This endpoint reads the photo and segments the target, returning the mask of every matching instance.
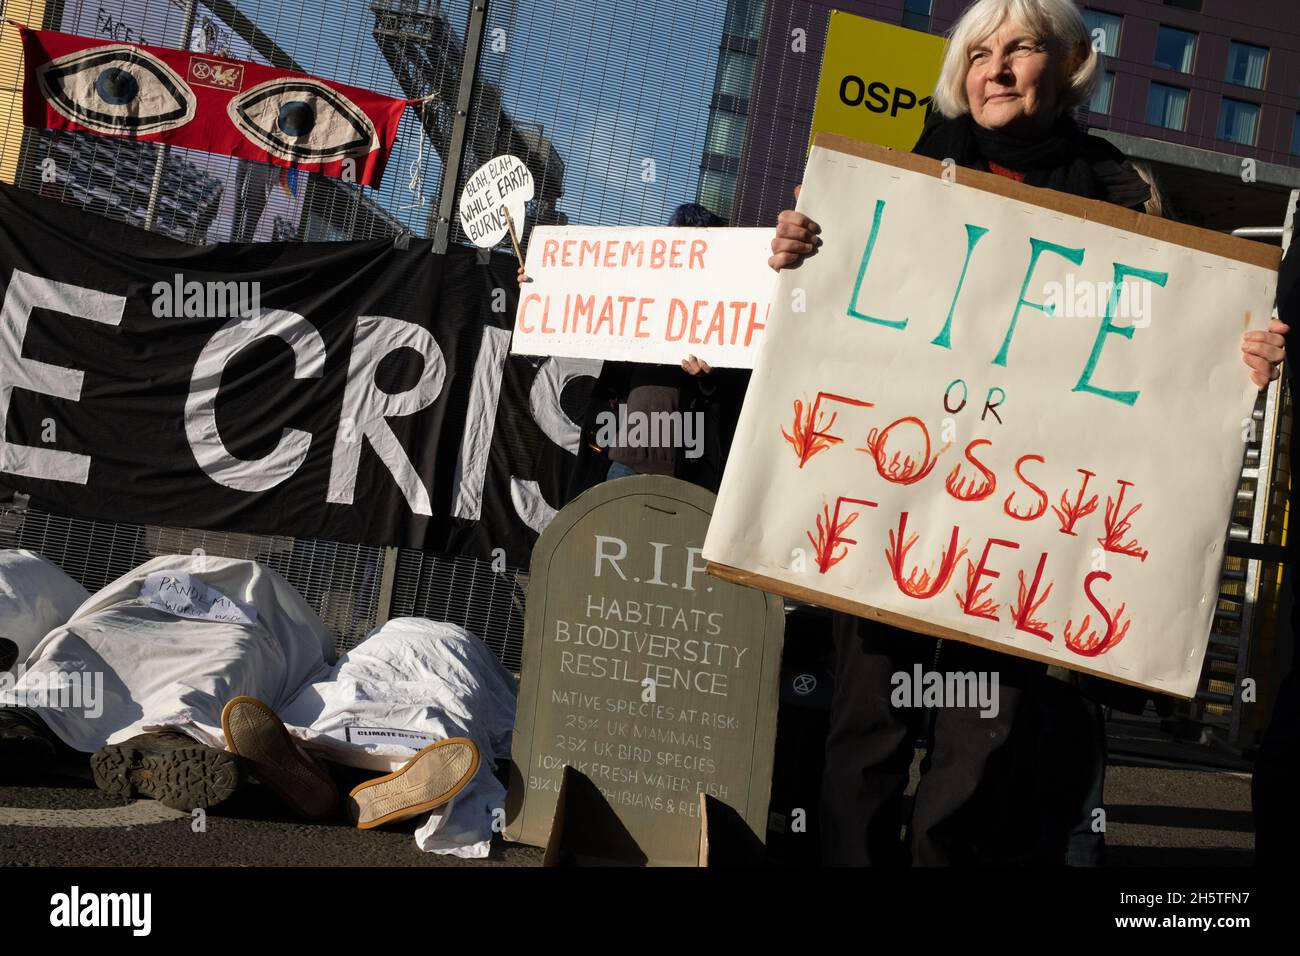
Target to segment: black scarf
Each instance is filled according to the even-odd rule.
[[[950,120],[935,112],[929,118],[912,152],[939,160],[950,158],[959,166],[988,171],[990,162],[1025,175],[1024,182],[1029,185],[1048,188],[1087,198],[1108,199],[1108,191],[1093,168],[1095,163],[1107,160],[1123,162],[1122,154],[1107,142],[1082,132],[1069,114],[1062,114],[1044,137],[1030,141],[979,126],[968,113]]]

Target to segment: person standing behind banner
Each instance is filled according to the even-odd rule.
[[[600,432],[595,415],[589,415],[583,429],[584,438],[575,475],[588,475],[592,472],[587,462],[593,455],[607,459],[602,481],[639,474],[654,474],[677,477],[717,492],[748,378],[747,370],[726,369],[716,370],[695,355],[689,355],[678,366],[606,360],[595,386],[591,403],[596,414],[612,414],[617,421],[620,404],[625,407],[625,415],[668,416],[685,424],[684,416],[692,415],[692,434],[698,440],[697,455],[688,455],[681,446],[602,446],[596,442]],[[672,227],[722,227],[728,222],[701,205],[686,202],[675,209],[668,224]],[[528,280],[522,264],[517,272],[520,284]],[[574,490],[568,501],[586,486]]]
[[[908,855],[901,842],[902,800],[923,718],[920,709],[895,709],[890,704],[891,676],[918,666],[999,674],[997,715],[982,719],[977,708],[938,708],[908,829],[911,862],[918,865],[977,863],[992,857],[1002,836],[983,813],[982,796],[1010,791],[1004,747],[1024,690],[1043,675],[1046,665],[956,642],[932,642],[893,628],[837,613],[833,628],[836,647],[836,678],[822,795],[823,861],[846,866],[903,863]],[[931,116],[912,152],[1046,188],[1141,209],[1150,192],[1114,146],[1081,132],[1069,110],[1089,99],[1101,64],[1079,10],[1068,0],[977,0],[954,23],[934,95],[938,112]],[[820,245],[817,224],[796,210],[781,212],[768,264],[778,270],[795,266]],[[1246,332],[1242,342],[1243,358],[1259,388],[1278,375],[1287,326],[1274,322],[1268,331]]]
[[[692,422],[705,420],[704,408],[716,392],[718,375],[707,363],[690,354],[678,367],[645,363],[609,362],[602,372],[602,379],[610,383],[615,393],[626,396],[624,403],[628,417],[644,415],[650,421],[666,414],[669,418],[659,420],[681,420],[685,429],[685,415],[695,416]],[[606,451],[611,462],[607,477],[611,480],[637,474],[658,474],[690,480],[694,462],[703,457],[703,442],[715,438],[706,427],[694,438],[702,444],[694,450],[699,453],[688,458],[685,447],[607,446]],[[671,227],[717,227],[726,225],[726,221],[701,205],[686,202],[675,209],[668,223]]]

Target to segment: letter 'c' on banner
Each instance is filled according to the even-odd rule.
[[[185,428],[190,447],[199,466],[216,482],[240,491],[257,492],[269,490],[293,475],[306,457],[312,438],[310,434],[299,429],[285,428],[275,449],[260,459],[246,460],[235,458],[221,441],[215,415],[215,403],[224,369],[239,351],[261,338],[272,336],[280,337],[294,352],[294,379],[320,378],[324,371],[325,347],[319,332],[300,315],[287,311],[265,311],[255,319],[234,318],[208,340],[195,364],[185,408]]]

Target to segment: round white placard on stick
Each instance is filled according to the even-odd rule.
[[[492,248],[511,231],[511,222],[516,229],[521,229],[524,221],[526,202],[534,197],[534,180],[527,167],[516,157],[508,154],[493,158],[482,166],[470,177],[461,193],[459,205],[460,224],[467,237],[479,248]]]

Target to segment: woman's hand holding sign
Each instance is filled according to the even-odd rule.
[[[1251,380],[1262,390],[1274,379],[1280,375],[1280,366],[1285,356],[1285,335],[1291,330],[1288,325],[1277,319],[1272,319],[1267,331],[1248,331],[1244,333],[1241,347],[1244,361],[1251,369]]]
[[[773,254],[768,261],[770,267],[775,271],[796,266],[804,256],[812,254],[821,241],[817,234],[821,229],[813,220],[795,210],[787,209],[779,214],[775,237],[771,244]],[[795,198],[798,199],[801,186],[796,185],[794,189]]]

